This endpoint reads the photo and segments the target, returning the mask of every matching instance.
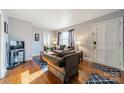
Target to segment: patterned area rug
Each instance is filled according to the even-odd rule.
[[[46,62],[40,59],[42,58],[38,57],[33,57],[33,61],[35,62],[40,66],[41,70],[45,71],[44,72],[48,71],[48,69],[47,62]]]
[[[92,73],[92,74],[86,83],[87,84],[118,84],[118,82],[111,80],[107,78],[106,78],[94,73]]]
[[[112,75],[113,76],[120,76],[121,74],[120,70],[114,69],[115,68],[110,68],[106,66],[101,65],[96,63],[93,63],[91,66],[97,69],[99,69]]]

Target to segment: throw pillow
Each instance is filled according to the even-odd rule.
[[[59,50],[60,48],[59,44],[58,46],[57,44],[56,49]]]
[[[64,49],[66,45],[60,45],[60,50],[63,50]]]

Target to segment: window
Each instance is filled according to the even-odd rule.
[[[68,46],[68,36],[69,38],[68,32],[62,32],[60,36],[60,45],[64,45]]]
[[[44,33],[43,36],[44,45],[46,46],[50,46],[50,33]]]

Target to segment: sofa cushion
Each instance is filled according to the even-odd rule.
[[[61,50],[53,50],[53,52],[57,53],[61,53],[63,51]]]
[[[52,55],[46,52],[42,52],[44,53],[43,56],[44,57],[48,58],[49,60],[49,61],[53,62],[53,64],[57,66],[62,67],[64,66],[63,61],[63,59],[54,55]]]
[[[60,50],[60,46],[58,44],[56,47],[56,50]]]
[[[77,51],[74,50],[70,50],[66,51],[63,51],[63,56],[74,53]]]

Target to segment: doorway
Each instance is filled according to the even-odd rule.
[[[123,52],[122,54],[123,48],[123,33],[122,35],[123,31],[123,17],[119,18],[116,18],[105,21],[98,23],[94,24],[93,29],[93,61],[97,63],[113,67],[120,69],[123,67]]]

